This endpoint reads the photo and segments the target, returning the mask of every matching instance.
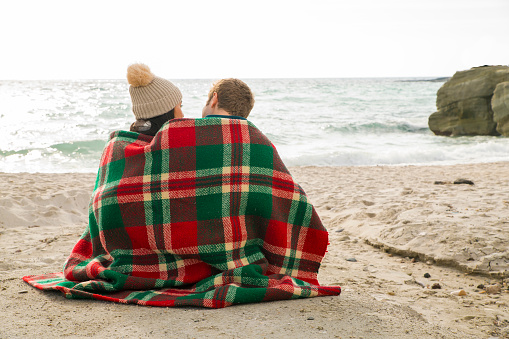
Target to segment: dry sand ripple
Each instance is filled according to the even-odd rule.
[[[509,163],[444,166],[398,166],[305,168],[291,168],[294,174],[315,204],[334,240],[339,236],[335,231],[343,229],[375,246],[400,255],[418,258],[423,261],[432,261],[438,264],[455,266],[463,271],[505,277],[509,274]],[[453,183],[458,177],[472,180],[474,185]],[[434,183],[441,180],[441,184]]]

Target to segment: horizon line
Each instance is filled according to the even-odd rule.
[[[281,80],[306,79],[376,79],[415,79],[438,80],[451,78],[453,76],[349,76],[347,77],[234,77],[239,79],[254,80],[276,80],[283,79]],[[128,81],[124,78],[78,78],[33,78],[11,79],[0,79],[0,81],[88,81]],[[162,77],[166,79],[177,80],[211,80],[224,79],[221,77],[199,78],[170,78]]]

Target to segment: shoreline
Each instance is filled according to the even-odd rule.
[[[509,255],[509,183],[507,177],[509,162],[458,165],[420,166],[408,165],[400,166],[288,167],[291,173],[306,192],[329,232],[330,244],[319,274],[321,285],[340,285],[343,290],[341,296],[233,306],[222,310],[209,310],[193,308],[152,308],[85,300],[67,300],[61,294],[40,292],[21,281],[23,275],[59,272],[70,251],[87,225],[88,203],[95,181],[95,173],[0,173],[2,182],[0,204],[0,252],[4,254],[0,260],[0,307],[4,308],[5,320],[0,337],[22,337],[37,334],[42,336],[99,337],[145,336],[150,337],[177,335],[192,338],[218,337],[229,338],[268,337],[282,333],[296,337],[409,338],[468,338],[509,337],[509,290],[505,280]],[[470,180],[474,185],[452,183],[459,178]],[[486,289],[497,284],[501,290]],[[456,295],[462,289],[466,295]]]
[[[291,169],[306,168],[323,168],[327,169],[334,168],[361,168],[384,167],[440,167],[465,166],[489,164],[498,164],[509,163],[509,159],[507,160],[488,160],[479,162],[478,160],[472,162],[458,163],[451,161],[425,163],[409,163],[387,164],[380,164],[368,165],[364,164],[358,165],[288,165],[287,167],[291,172]],[[73,174],[82,175],[97,175],[97,170],[82,172],[71,171],[53,172],[36,172],[26,171],[14,172],[10,171],[6,172],[0,170],[0,176],[3,175],[19,174],[24,175],[24,174],[35,175],[75,175]]]

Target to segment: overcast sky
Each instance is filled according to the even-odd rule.
[[[254,1],[226,0],[137,1],[97,0],[78,1],[66,0],[11,0],[0,4],[0,79],[124,79],[129,63],[142,62],[147,63],[156,75],[170,79],[236,77],[240,78],[359,77],[428,77],[451,76],[455,71],[486,64],[509,64],[508,28],[509,0],[291,0],[258,0]]]

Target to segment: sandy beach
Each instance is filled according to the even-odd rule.
[[[0,328],[0,338],[46,337],[141,338],[171,337],[186,338],[266,338],[277,337],[312,338],[509,338],[509,292],[506,280],[509,275],[509,162],[445,166],[300,167],[291,167],[290,171],[308,194],[330,235],[330,244],[319,275],[321,285],[340,285],[343,290],[341,296],[242,305],[216,310],[197,308],[155,308],[86,300],[66,300],[62,294],[38,291],[21,280],[24,275],[60,272],[65,259],[87,225],[88,202],[95,180],[95,174],[0,174],[0,306],[3,322]]]

